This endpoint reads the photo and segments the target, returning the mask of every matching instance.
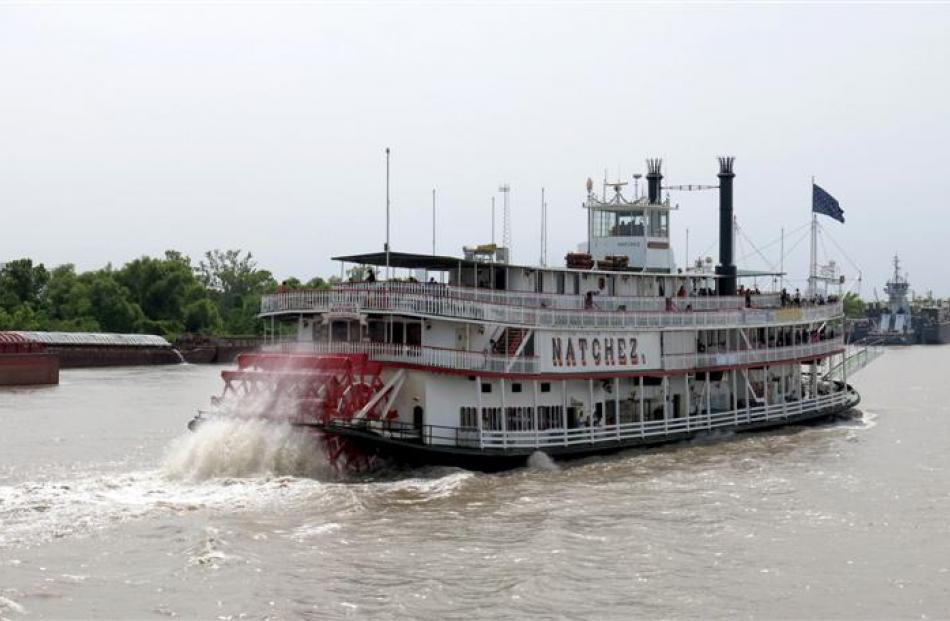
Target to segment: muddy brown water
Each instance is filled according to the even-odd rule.
[[[451,469],[423,469],[339,482],[310,448],[309,439],[283,427],[246,422],[209,425],[188,435],[184,423],[219,390],[218,367],[190,366],[63,371],[59,387],[0,390],[0,618],[425,618],[558,617],[562,618],[725,617],[917,618],[950,616],[950,389],[946,376],[950,346],[894,349],[852,379],[863,395],[863,419],[823,426],[730,436],[558,466],[538,455],[528,468],[492,476]]]

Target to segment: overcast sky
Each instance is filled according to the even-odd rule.
[[[196,257],[209,248],[246,248],[278,277],[338,274],[332,255],[381,249],[385,231],[384,148],[392,147],[392,249],[423,252],[431,249],[431,189],[438,188],[438,253],[457,254],[461,246],[490,240],[490,201],[502,180],[511,183],[514,260],[538,262],[540,188],[545,185],[549,207],[549,262],[557,263],[585,237],[584,180],[643,172],[644,157],[663,156],[667,183],[716,183],[716,154],[736,155],[736,209],[740,224],[756,245],[767,246],[785,226],[787,249],[802,235],[790,233],[809,222],[811,176],[839,200],[847,215],[845,226],[823,217],[824,245],[853,278],[857,271],[834,243],[864,272],[863,295],[880,291],[897,251],[916,291],[950,295],[947,157],[950,131],[950,6],[922,5],[643,5],[609,4],[435,5],[73,3],[0,6],[0,261],[27,255],[50,266],[71,261],[84,270],[174,248]],[[673,195],[680,207],[671,224],[679,263],[684,263],[687,226],[690,256],[716,255],[717,200],[715,191]],[[803,240],[785,264],[797,279],[807,272],[807,242]],[[766,267],[740,235],[739,246],[747,267]],[[779,265],[777,244],[762,250],[769,262]]]

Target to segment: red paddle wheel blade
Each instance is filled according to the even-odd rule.
[[[381,378],[382,364],[369,360],[366,354],[325,355],[309,354],[245,353],[236,357],[237,369],[221,371],[225,386],[222,395],[212,400],[221,410],[243,417],[255,417],[294,424],[319,425],[333,418],[349,420],[358,414],[370,419],[380,418],[383,399],[374,399],[384,386]],[[370,457],[355,449],[352,444],[339,436],[323,434],[320,442],[331,463],[341,470],[361,470],[370,467]]]

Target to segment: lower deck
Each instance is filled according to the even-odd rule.
[[[409,464],[452,465],[479,470],[500,470],[523,465],[534,452],[541,451],[554,458],[565,459],[608,453],[640,446],[648,446],[680,441],[724,431],[739,432],[812,422],[838,415],[855,407],[860,401],[859,394],[844,383],[836,382],[834,392],[798,402],[744,408],[720,412],[706,412],[671,420],[634,422],[577,429],[556,429],[509,432],[487,432],[472,428],[425,425],[419,428],[396,421],[332,420],[321,426],[325,432],[345,438],[367,453]]]

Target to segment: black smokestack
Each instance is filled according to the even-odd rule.
[[[662,160],[658,158],[646,159],[648,173],[646,177],[648,184],[648,198],[650,204],[656,204],[660,202],[661,186],[662,176],[661,172]]]
[[[733,245],[733,223],[734,219],[733,196],[733,180],[735,176],[733,169],[734,157],[718,157],[720,168],[718,175],[719,181],[720,213],[720,219],[719,264],[716,268],[716,273],[719,277],[717,286],[718,294],[722,296],[735,296],[737,291],[737,270],[734,264]]]

